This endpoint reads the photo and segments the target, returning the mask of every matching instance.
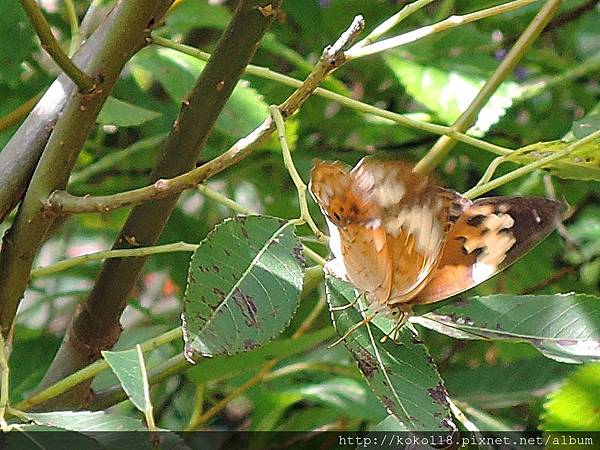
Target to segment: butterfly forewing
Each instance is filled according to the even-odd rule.
[[[385,302],[389,297],[392,279],[392,269],[388,251],[386,235],[381,219],[381,212],[379,206],[371,200],[370,192],[355,181],[349,167],[341,163],[326,163],[317,161],[313,168],[310,188],[326,217],[330,233],[330,246],[335,258],[329,265],[335,274],[350,281],[353,285],[381,303]]]
[[[433,273],[426,287],[413,299],[413,303],[430,303],[450,297],[478,285],[513,263],[549,234],[556,227],[563,204],[549,199],[509,197],[494,197],[476,200],[457,221],[450,231],[439,266]]]

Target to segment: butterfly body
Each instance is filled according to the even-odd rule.
[[[455,295],[479,284],[514,262],[555,228],[563,203],[541,198],[498,197],[470,201],[454,191],[438,187],[429,178],[415,174],[408,163],[365,158],[353,168],[339,162],[314,162],[310,189],[326,218],[330,232],[330,245],[334,259],[326,266],[333,274],[346,280],[365,293],[371,309],[391,314],[410,309],[411,304],[432,303]]]

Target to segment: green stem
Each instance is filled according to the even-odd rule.
[[[35,106],[41,97],[41,93],[32,97],[17,107],[0,118],[0,133],[1,133],[16,124],[29,114]]]
[[[352,99],[331,91],[319,87],[313,91],[315,95],[335,102],[345,107],[350,108],[362,113],[370,114],[390,120],[406,127],[439,135],[448,135],[459,141],[477,148],[499,155],[509,154],[512,150],[471,137],[446,126],[428,123],[412,119],[408,116],[392,112]],[[247,65],[245,73],[269,80],[288,86],[296,88],[301,87],[302,81],[293,78],[279,73],[265,67],[253,65]],[[208,60],[210,54],[186,45],[175,42],[159,36],[153,35],[153,43],[164,47],[173,49],[204,61]]]
[[[326,242],[327,238],[319,229],[312,218],[309,211],[306,196],[307,187],[301,178],[294,165],[290,150],[286,138],[284,121],[278,106],[271,106],[270,109],[271,116],[275,122],[280,143],[285,166],[296,187],[301,214],[301,219],[307,223],[317,238],[321,241]]]
[[[40,40],[42,48],[46,51],[67,76],[77,85],[82,92],[89,92],[94,88],[95,82],[93,78],[86,74],[73,63],[67,54],[63,51],[58,42],[54,37],[48,23],[39,8],[35,0],[20,0],[22,6],[28,16],[30,21]]]
[[[46,276],[63,271],[82,264],[111,258],[134,257],[142,257],[157,254],[177,252],[194,252],[199,245],[180,242],[176,243],[146,247],[102,251],[83,255],[63,260],[46,266],[34,268],[31,272],[31,278]]]
[[[47,401],[60,395],[81,383],[94,377],[101,372],[110,368],[105,360],[101,359],[91,364],[68,376],[14,406],[21,410],[28,410]],[[143,352],[147,352],[178,339],[182,339],[182,330],[180,326],[164,333],[141,344],[141,348]]]
[[[0,381],[0,427],[3,431],[7,429],[7,425],[5,417],[9,403],[9,369],[8,360],[6,352],[5,341],[1,333],[0,334],[0,368],[1,372]]]
[[[64,4],[67,12],[68,21],[70,26],[71,38],[69,50],[69,56],[73,55],[81,45],[81,38],[79,28],[79,24],[75,7],[73,0],[64,0]]]
[[[567,156],[580,147],[600,138],[600,130],[599,130],[571,144],[564,149],[519,168],[505,175],[499,177],[489,182],[471,189],[463,194],[467,198],[473,199],[491,190],[495,189],[516,179],[543,167],[552,162],[557,161]]]
[[[354,59],[382,52],[397,47],[411,43],[417,40],[430,35],[448,30],[462,25],[486,18],[515,10],[523,7],[538,0],[516,0],[511,2],[460,16],[452,16],[438,23],[420,28],[407,33],[372,44],[355,48],[348,51],[347,58]]]
[[[233,211],[241,214],[248,215],[255,214],[255,212],[248,208],[240,204],[229,198],[217,191],[212,189],[205,184],[201,184],[196,188],[208,198],[212,200],[225,206]]]
[[[545,27],[555,14],[563,0],[548,0],[516,42],[505,58],[486,82],[472,102],[456,121],[452,127],[454,130],[464,132],[475,122],[480,112],[500,85],[513,71]],[[440,138],[427,154],[423,157],[415,167],[414,171],[421,174],[426,174],[435,168],[452,149],[456,145],[457,141],[451,137],[445,136]],[[502,6],[507,6],[519,2],[513,2]]]
[[[409,16],[436,0],[417,0],[406,5],[398,12],[380,24],[363,39],[353,46],[349,51],[350,52],[369,45],[378,40],[381,36],[404,20]]]

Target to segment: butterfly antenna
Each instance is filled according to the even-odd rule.
[[[371,315],[365,318],[364,319],[353,326],[341,337],[332,344],[328,346],[328,348],[332,348],[337,345],[341,342],[345,340],[348,336],[362,326],[367,324],[373,320],[377,313],[378,312],[376,312]]]

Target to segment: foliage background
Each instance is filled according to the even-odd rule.
[[[214,358],[173,374],[151,388],[156,425],[177,431],[188,427],[262,430],[353,429],[373,427],[387,416],[386,411],[366,384],[347,350],[341,345],[328,349],[334,333],[328,313],[324,308],[300,342],[288,340],[323,296],[322,285],[303,298],[290,324],[277,340],[251,352]],[[547,359],[528,343],[457,340],[420,327],[419,333],[429,348],[453,400],[480,429],[595,430],[600,426],[600,376],[597,364],[566,364]],[[451,125],[466,104],[465,99],[485,81],[540,7],[538,2],[518,10],[437,34],[398,49],[360,59],[343,66],[323,86],[366,103],[429,121]],[[598,2],[570,0],[564,6],[489,105],[479,135],[489,142],[515,149],[541,141],[557,140],[578,130],[580,123],[598,130],[600,38]],[[145,185],[163,137],[168,133],[183,101],[205,63],[172,50],[153,45],[143,49],[128,63],[81,154],[68,187],[72,194],[110,194]],[[568,201],[572,212],[565,225],[571,244],[555,233],[511,268],[466,295],[577,293],[600,296],[600,188],[598,181],[552,177],[556,197]],[[295,165],[306,182],[313,157],[354,163],[364,155],[374,153],[417,161],[438,138],[313,96],[286,125]],[[92,286],[99,264],[86,264],[32,280],[19,311],[11,360],[11,402],[25,400],[41,379],[59,345],[73,311]],[[316,1],[284,1],[284,12],[266,34],[252,62],[302,80],[324,48],[336,39],[356,14],[363,14],[369,29],[392,15],[406,2],[346,0]],[[124,331],[115,349],[126,349],[178,326],[190,257],[188,251],[151,256],[121,319]],[[18,3],[7,2],[0,17],[0,117],[4,117],[48,87],[58,71],[40,47]],[[211,180],[207,185],[257,213],[291,219],[298,214],[297,192],[282,162],[279,144],[274,137],[248,158]],[[269,79],[245,75],[218,121],[198,164],[211,160],[259,124],[268,114],[268,105],[282,102],[291,90]],[[35,263],[41,266],[81,254],[109,248],[126,216],[126,209],[108,213],[74,215],[54,226]],[[232,15],[229,3],[181,0],[172,8],[158,34],[210,52]],[[184,193],[159,241],[198,243],[232,211],[193,190]],[[441,183],[463,192],[474,186],[496,155],[460,143],[437,170]],[[401,26],[403,32],[440,20],[449,15],[481,9],[501,2],[439,0],[409,17]],[[537,171],[495,190],[493,194],[550,196],[544,172]],[[252,378],[268,359],[280,357],[269,376],[238,394],[205,423],[193,420]],[[45,14],[61,42],[68,46],[70,31],[63,3],[43,2]],[[146,355],[146,366],[153,367],[183,351],[177,341]],[[119,383],[113,374],[105,370],[93,380],[97,392]],[[112,408],[122,416],[140,417],[130,401]],[[19,123],[1,128],[0,147],[7,143]],[[498,174],[507,173],[518,166],[509,163],[499,167]],[[80,16],[88,2],[74,2]],[[317,207],[311,203],[311,210],[323,229]],[[2,233],[10,226],[12,216],[0,226]],[[591,320],[598,327],[598,308]],[[325,248],[312,246],[325,257]]]

